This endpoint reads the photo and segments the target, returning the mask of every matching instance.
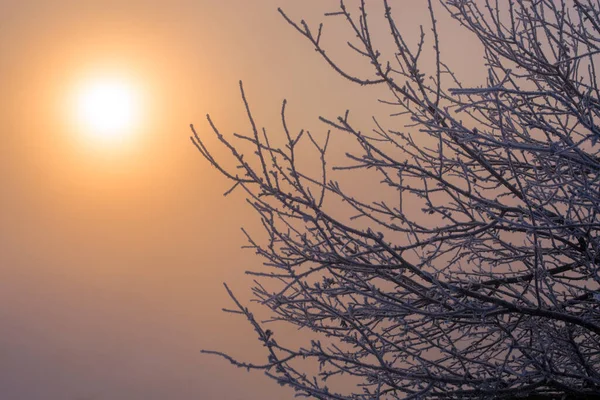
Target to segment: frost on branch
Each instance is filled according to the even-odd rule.
[[[356,76],[337,63],[323,47],[323,24],[315,27],[279,12],[292,28],[297,30],[339,75],[358,85],[380,85],[388,89],[389,97],[381,106],[391,107],[401,123],[391,127],[374,119],[374,131],[367,135],[355,128],[348,114],[336,119],[321,118],[331,131],[342,132],[361,149],[349,155],[339,173],[364,176],[381,184],[381,199],[374,200],[351,194],[333,179],[326,163],[329,139],[303,131],[296,134],[286,123],[284,102],[281,113],[285,144],[280,146],[256,125],[243,89],[240,85],[252,133],[231,138],[221,134],[209,116],[210,127],[238,164],[231,170],[214,157],[195,130],[192,139],[201,154],[239,189],[243,189],[264,227],[267,240],[260,243],[248,236],[249,246],[265,260],[252,290],[259,305],[269,308],[273,319],[308,330],[317,338],[306,347],[288,347],[229,292],[239,312],[251,323],[266,350],[264,364],[245,363],[218,352],[237,366],[262,370],[281,384],[295,388],[297,395],[322,399],[468,398],[559,397],[582,398],[600,392],[599,233],[600,192],[599,93],[595,66],[600,52],[600,7],[592,0],[483,1],[447,0],[435,5],[429,0],[430,30],[415,44],[408,43],[389,3],[384,1],[384,21],[395,48],[380,47],[371,35],[372,17],[364,0],[354,9],[344,3],[326,17],[343,19],[357,36],[348,43],[359,61],[373,68],[369,76]],[[447,13],[479,40],[485,50],[486,84],[479,87],[464,87],[443,59],[435,12]],[[299,167],[299,147],[309,144],[321,166],[318,178]],[[337,203],[352,208],[354,217],[347,219],[334,210]],[[422,54],[433,45],[435,63],[423,65]],[[239,143],[250,143],[255,150],[244,155]],[[316,371],[304,365],[311,360],[318,366]],[[339,377],[353,384],[334,385]],[[397,196],[382,196],[392,188]]]

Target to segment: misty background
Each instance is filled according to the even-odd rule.
[[[204,116],[209,113],[224,134],[249,130],[237,82],[242,79],[257,122],[275,135],[280,129],[280,102],[287,97],[290,128],[325,132],[318,115],[334,118],[350,109],[365,129],[377,108],[377,89],[354,87],[329,68],[311,47],[276,11],[280,6],[294,19],[304,19],[315,27],[324,20],[323,13],[336,10],[339,1],[244,0],[216,1],[6,1],[0,2],[0,82],[2,86],[0,108],[0,397],[13,400],[272,399],[292,398],[294,393],[259,374],[237,369],[224,360],[200,354],[201,349],[226,350],[237,357],[260,362],[262,348],[250,326],[243,319],[222,313],[220,308],[232,306],[221,283],[226,281],[243,301],[250,297],[245,269],[259,269],[261,261],[251,252],[239,248],[246,243],[240,227],[260,233],[259,222],[239,194],[222,198],[229,185],[198,153],[188,140],[190,122],[202,135],[212,134]],[[109,152],[85,145],[71,127],[64,101],[66,90],[79,75],[105,68],[124,72],[144,83],[149,107],[142,115],[144,131],[135,145]],[[442,47],[460,44],[461,52],[445,55],[455,61],[456,68],[475,82],[485,71],[469,71],[469,65],[478,64],[476,41],[460,28],[440,17]],[[407,0],[391,2],[404,28],[417,41],[419,23],[429,23],[424,3]],[[343,21],[329,21],[323,33],[330,46],[343,46],[350,37]],[[359,73],[368,69],[342,50],[335,54]],[[384,37],[384,26],[375,30]],[[342,150],[334,155],[341,161]]]

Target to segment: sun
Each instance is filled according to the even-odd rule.
[[[105,78],[92,80],[82,83],[76,98],[76,109],[78,124],[85,135],[98,141],[108,143],[122,142],[131,136],[139,122],[140,106],[139,92],[132,83],[117,78]]]

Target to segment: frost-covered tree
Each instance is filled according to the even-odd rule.
[[[321,118],[332,130],[344,132],[357,147],[335,173],[327,164],[329,133],[322,138],[304,131],[296,135],[287,124],[283,102],[281,137],[270,137],[256,125],[242,87],[242,94],[252,133],[229,139],[207,118],[219,141],[231,152],[237,165],[231,168],[213,157],[202,136],[194,132],[192,139],[202,155],[238,188],[243,189],[267,232],[263,241],[249,236],[249,244],[266,262],[257,273],[253,292],[260,305],[268,307],[273,318],[306,330],[313,341],[291,348],[277,333],[277,323],[267,329],[227,288],[240,313],[252,324],[265,348],[265,363],[254,364],[236,360],[224,353],[211,351],[246,369],[262,369],[281,384],[293,387],[299,395],[321,399],[468,398],[585,398],[600,393],[600,143],[600,96],[596,68],[600,51],[600,2],[593,0],[446,0],[428,5],[430,25],[418,43],[409,44],[387,1],[383,0],[386,29],[391,40],[380,46],[372,36],[370,6],[363,0],[354,8],[343,3],[327,17],[344,19],[355,35],[348,44],[373,72],[358,77],[328,55],[321,39],[322,25],[314,28],[281,12],[284,19],[313,45],[319,54],[337,73],[356,84],[385,86],[389,97],[381,101],[398,117],[373,121],[373,132],[361,133],[347,114],[336,119]],[[487,81],[478,87],[465,87],[444,61],[436,12],[447,13],[482,43]],[[360,182],[380,182],[381,190],[352,193],[331,176],[356,176]],[[299,165],[299,148],[305,153],[307,144],[312,146],[320,174]],[[433,56],[425,63],[422,55],[433,48]],[[249,143],[254,150],[242,154]]]

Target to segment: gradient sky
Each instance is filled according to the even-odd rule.
[[[194,123],[201,134],[211,135],[204,115],[209,112],[223,132],[248,132],[237,81],[243,80],[258,123],[277,133],[281,100],[288,98],[290,123],[294,130],[326,131],[316,118],[321,115],[333,118],[350,108],[367,121],[373,113],[377,89],[361,89],[348,84],[321,61],[308,43],[281,19],[277,7],[315,24],[323,19],[322,12],[335,10],[339,1],[260,0],[118,1],[0,0],[0,80],[2,91],[0,98],[0,296],[0,397],[13,400],[292,399],[293,391],[280,387],[260,374],[238,370],[223,360],[199,354],[200,349],[227,350],[233,355],[261,362],[261,348],[252,329],[242,320],[222,313],[220,308],[232,306],[221,284],[226,280],[242,299],[248,299],[249,280],[242,272],[259,267],[261,260],[239,248],[245,242],[239,226],[259,232],[258,222],[240,195],[222,198],[229,185],[200,156],[189,141],[189,123]],[[77,86],[99,74],[115,74],[135,82],[144,100],[140,124],[131,140],[121,146],[100,146],[73,124],[74,112],[67,100]],[[419,21],[428,22],[421,2],[400,0],[391,3],[402,10],[403,27],[416,32]],[[460,43],[462,49],[455,62],[466,67],[472,43],[458,31],[446,29],[444,40]],[[346,43],[341,20],[324,31],[334,43]]]

